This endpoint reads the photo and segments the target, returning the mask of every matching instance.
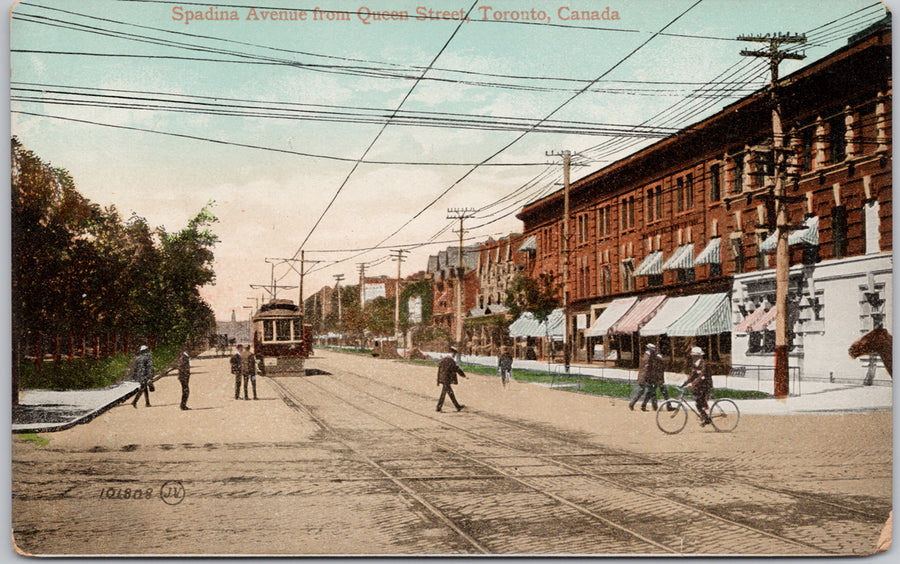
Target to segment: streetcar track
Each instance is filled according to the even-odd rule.
[[[827,553],[833,552],[810,544],[756,528],[746,524],[731,520],[693,505],[678,500],[663,496],[623,483],[610,479],[608,473],[601,475],[541,454],[528,454],[531,456],[552,463],[567,469],[575,476],[582,476],[600,480],[608,484],[631,491],[638,494],[675,504],[681,507],[704,515],[715,520],[781,541]],[[504,447],[521,451],[521,447],[508,444],[495,438],[480,434],[429,415],[422,414],[391,401],[381,398],[363,390],[353,388],[358,392],[408,412],[437,422],[474,437],[487,440]],[[339,399],[353,406],[353,404],[311,381],[309,383]],[[651,460],[645,464],[649,466],[664,466],[664,463]],[[348,373],[371,382],[376,382],[361,375],[347,371]],[[512,424],[519,429],[530,431],[527,427]],[[621,452],[621,456],[634,456],[630,453]],[[591,456],[589,453],[581,456]],[[559,473],[553,476],[561,476]]]
[[[324,430],[328,432],[353,453],[361,457],[367,463],[380,472],[393,483],[425,508],[478,551],[484,553],[490,552],[464,531],[446,515],[403,482],[403,480],[394,476],[386,469],[366,454],[355,448],[348,442],[333,428],[304,404],[280,382],[272,378],[268,378],[287,405],[293,409],[303,412]]]
[[[701,507],[650,492],[645,489],[619,482],[610,478],[611,473],[598,474],[559,460],[557,457],[569,457],[573,455],[559,454],[550,455],[528,453],[533,457],[567,469],[581,476],[592,478],[637,494],[665,501],[699,513],[717,521],[796,546],[811,549],[828,554],[836,554],[837,552],[802,541],[767,531],[705,510]],[[394,406],[408,412],[480,439],[487,440],[495,444],[516,450],[522,449],[486,435],[480,434],[430,415],[426,415],[365,391],[354,388],[356,392],[361,392],[374,399]],[[878,517],[866,512],[832,502],[825,501],[787,490],[761,486],[745,479],[738,480],[731,478],[733,482],[809,502],[840,509],[874,519]],[[683,472],[681,466],[668,461],[663,462],[642,454],[618,450],[619,456],[626,456],[645,460],[648,466],[655,465],[675,468]],[[341,371],[378,385],[401,392],[407,395],[422,396],[413,392],[374,380],[349,370],[343,369]],[[502,418],[478,414],[489,419],[500,420],[505,424],[520,430],[533,432],[533,429]],[[353,404],[334,393],[313,382],[309,381],[315,387],[351,405]],[[375,418],[390,423],[382,418],[370,413]],[[583,454],[575,456],[596,456],[596,454]],[[355,407],[368,413],[364,408]],[[483,458],[477,461],[483,464]]]
[[[449,447],[441,446],[444,450],[483,466],[497,473],[505,479],[514,481],[524,486],[605,524],[621,531],[649,545],[666,552],[677,554],[677,550],[659,543],[608,519],[591,510],[553,493],[543,489],[521,478],[509,474],[501,468],[490,465],[477,458]],[[390,425],[401,431],[414,437],[421,441],[433,444],[437,442],[396,425],[377,415],[368,410],[364,409],[308,380],[304,381],[316,387],[323,392],[374,418]],[[279,393],[296,397],[292,392],[279,382],[275,382]],[[461,480],[472,480],[472,475],[455,477]],[[556,478],[560,476],[557,472],[547,476]],[[416,499],[425,505],[431,507],[427,503],[420,499]],[[292,403],[296,405],[299,400],[292,399]],[[355,453],[359,451],[348,445]],[[334,430],[329,428],[329,430],[338,436]],[[574,475],[581,476],[581,472]],[[440,511],[435,508],[433,511]]]
[[[803,493],[781,488],[775,488],[759,484],[744,478],[732,478],[731,481],[743,485],[813,503],[825,505],[863,516],[876,521],[883,521],[886,516],[876,514],[854,507],[815,498]],[[627,451],[613,447],[603,447],[611,450],[602,454],[609,457],[615,450],[619,455],[646,459],[650,465],[667,465],[675,468],[679,471],[684,471],[681,465],[670,460],[661,461],[642,453]],[[342,369],[344,372],[365,380],[391,389],[420,397],[431,398],[422,394],[417,394],[396,386],[377,381],[349,370]],[[522,425],[508,418],[483,413],[481,416],[504,423],[509,426],[525,431],[533,431],[533,428]],[[564,456],[569,457],[578,455],[562,454],[564,455],[539,455],[542,456]],[[692,454],[689,450],[682,454]],[[427,415],[421,415],[425,417],[433,418]],[[582,456],[594,456],[588,454]]]

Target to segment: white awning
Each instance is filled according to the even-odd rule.
[[[641,263],[635,271],[634,276],[640,276],[657,275],[662,273],[661,267],[662,263],[662,251],[654,251],[647,256]]]
[[[641,328],[639,332],[641,336],[653,336],[665,334],[668,327],[678,319],[693,306],[699,296],[697,295],[670,297],[663,305],[652,319],[645,325]]]
[[[818,230],[819,216],[811,216],[804,221],[804,228],[791,231],[788,236],[788,245],[804,244],[815,246],[819,244]],[[761,252],[768,252],[774,250],[777,244],[777,229],[760,245]]]
[[[677,248],[673,254],[663,266],[662,270],[690,269],[694,267],[693,243],[689,243]]]
[[[621,318],[626,314],[637,301],[638,297],[628,297],[614,300],[598,318],[590,328],[585,331],[585,337],[594,337],[605,336],[610,328]]]
[[[696,258],[694,261],[694,265],[707,264],[721,264],[721,238],[716,237],[710,240],[710,241],[704,249]]]
[[[536,237],[532,235],[527,238],[519,248],[518,251],[521,252],[525,251],[536,250],[537,242]]]
[[[790,233],[788,240],[788,245],[801,244],[805,244],[814,246],[818,246],[819,242],[819,235],[818,228],[819,220],[818,216],[811,216],[803,222],[807,226],[803,229],[795,230]]]

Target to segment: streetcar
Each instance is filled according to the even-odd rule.
[[[312,351],[312,343],[311,326],[303,324],[303,316],[299,307],[290,300],[274,299],[262,305],[252,320],[254,354],[263,358],[267,373],[303,373],[305,359],[309,357]]]

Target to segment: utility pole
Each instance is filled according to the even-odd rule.
[[[465,219],[474,218],[475,210],[472,208],[449,208],[448,211],[447,219],[459,219],[459,239],[458,262],[457,275],[455,312],[456,322],[455,340],[461,355],[464,335],[463,326],[463,293],[464,289],[463,278],[464,274],[463,261],[463,246],[464,230],[463,223]]]
[[[397,275],[395,293],[394,329],[395,337],[397,345],[399,348],[401,334],[400,327],[400,294],[401,272],[401,265],[404,260],[403,254],[408,251],[398,249],[393,251],[393,252],[397,253],[396,262],[397,260]]]
[[[305,265],[307,262],[314,263],[318,263],[323,261],[309,260],[308,262],[305,258],[305,251],[301,250],[301,259],[291,258],[267,258],[266,262],[273,261],[273,285],[274,283],[274,263],[287,263],[290,267],[292,269],[300,275],[298,303],[301,312],[305,315],[304,292]],[[296,262],[300,262],[300,271],[292,264]]]
[[[776,247],[776,275],[775,279],[776,293],[774,391],[775,397],[787,397],[789,392],[789,377],[788,334],[789,328],[788,299],[790,259],[788,241],[790,227],[788,223],[786,199],[783,177],[785,166],[785,148],[780,105],[778,97],[779,63],[785,59],[802,60],[806,55],[779,51],[781,44],[803,44],[807,41],[805,35],[789,34],[768,34],[764,36],[739,36],[737,40],[767,43],[769,48],[755,51],[742,50],[741,55],[746,56],[761,57],[769,59],[771,79],[770,89],[771,97],[773,139],[774,185],[773,190],[775,203],[777,240]]]
[[[570,205],[569,196],[570,181],[571,153],[568,149],[557,153],[547,152],[546,156],[563,156],[564,206],[562,248],[562,289],[564,324],[564,357],[565,371],[569,373],[571,358],[570,323],[568,278],[569,264],[569,241],[570,237],[569,228]]]
[[[365,262],[361,263],[358,263],[359,277],[359,294],[360,306],[361,312],[364,308],[365,301],[364,296],[365,274],[365,269],[366,263]]]
[[[336,294],[337,292],[338,308],[338,327],[340,328],[342,325],[342,311],[341,298],[340,283],[344,278],[344,274],[335,274],[333,276],[336,282],[335,289]]]

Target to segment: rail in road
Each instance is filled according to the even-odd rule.
[[[535,553],[616,554],[744,554],[811,555],[848,554],[846,535],[811,532],[812,527],[784,525],[784,517],[801,506],[805,514],[823,515],[837,521],[854,521],[867,528],[883,518],[861,509],[769,487],[663,459],[587,443],[552,429],[481,412],[462,412],[463,418],[437,416],[423,407],[433,405],[433,398],[380,382],[359,373],[317,362],[330,376],[270,379],[286,405],[309,416],[327,433],[405,495],[458,538],[454,550],[472,553],[531,554]]]

